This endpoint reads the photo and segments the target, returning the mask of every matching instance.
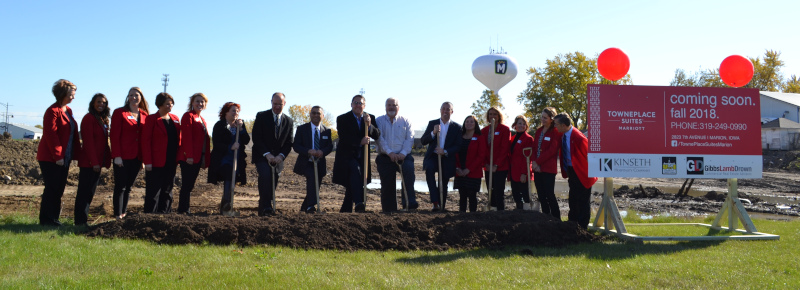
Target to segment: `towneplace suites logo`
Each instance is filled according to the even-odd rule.
[[[704,164],[703,157],[687,157],[687,162],[686,166],[688,175],[703,175],[704,173]]]
[[[496,74],[505,74],[507,69],[507,61],[505,60],[496,60],[495,63],[495,70]]]
[[[677,175],[678,172],[677,167],[677,158],[675,157],[662,157],[662,175]]]

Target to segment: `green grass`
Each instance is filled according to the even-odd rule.
[[[378,251],[343,252],[339,251],[301,250],[282,247],[252,247],[201,245],[169,246],[142,241],[95,239],[76,234],[80,229],[70,226],[59,229],[39,227],[34,219],[24,216],[0,217],[0,289],[32,288],[274,288],[494,288],[760,288],[800,288],[800,243],[800,221],[793,222],[761,220],[754,221],[759,231],[781,235],[780,241],[666,242],[635,244],[611,240],[604,243],[553,248],[507,247],[501,250],[417,251],[412,252]],[[661,227],[649,226],[648,234],[658,235]],[[688,222],[685,220],[660,218],[655,222]],[[694,220],[690,222],[711,222]]]

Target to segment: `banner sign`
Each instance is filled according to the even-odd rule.
[[[589,149],[588,154],[589,176],[598,177],[702,178],[762,178],[760,95],[758,89],[655,86],[588,85],[588,127]]]

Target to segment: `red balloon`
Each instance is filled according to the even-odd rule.
[[[628,56],[623,51],[618,48],[613,48],[613,47],[605,50],[600,54],[597,60],[597,65],[599,73],[608,80],[617,81],[626,75],[630,67],[630,62]]]
[[[740,55],[731,55],[723,60],[719,69],[719,75],[724,83],[732,87],[741,87],[749,83],[754,75],[754,66],[750,60]]]

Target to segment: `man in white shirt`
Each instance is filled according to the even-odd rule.
[[[396,182],[396,172],[400,171],[402,165],[402,177],[405,185],[404,192],[401,192],[401,202],[404,209],[413,210],[418,208],[414,188],[415,177],[414,170],[414,160],[411,151],[414,140],[411,122],[405,117],[398,115],[399,109],[399,102],[393,98],[388,98],[385,103],[386,115],[379,116],[376,120],[377,125],[381,133],[377,145],[378,155],[375,160],[381,181],[381,206],[383,212],[397,211]],[[406,197],[409,203],[406,204]]]

